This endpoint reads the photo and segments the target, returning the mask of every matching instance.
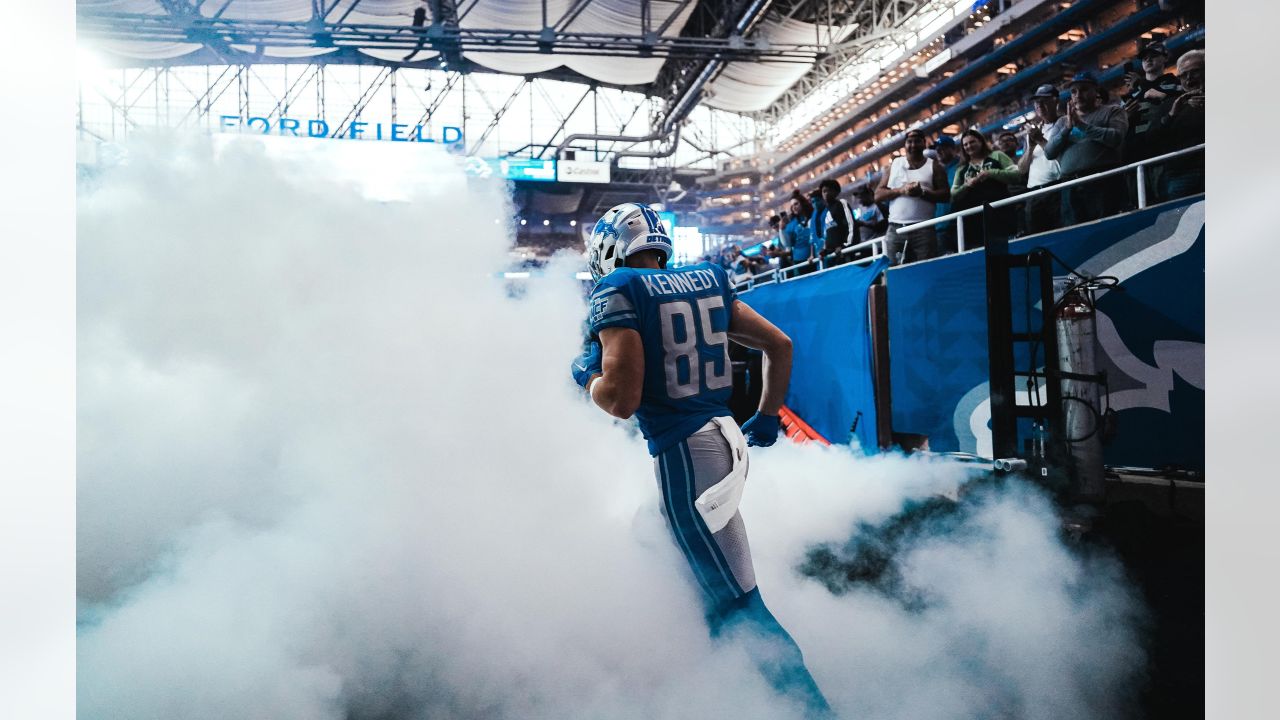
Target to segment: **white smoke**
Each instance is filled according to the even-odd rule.
[[[104,172],[79,196],[78,710],[84,718],[787,718],[796,711],[764,685],[742,649],[709,641],[692,579],[657,513],[656,486],[642,440],[585,402],[566,371],[578,346],[583,307],[575,257],[562,258],[514,298],[501,278],[512,235],[509,200],[501,185],[468,181],[452,157],[429,147],[291,140],[302,156],[245,140],[225,145],[155,137],[131,147],[128,164]],[[763,596],[803,649],[811,670],[840,715],[871,718],[965,718],[1000,712],[1031,718],[1093,717],[1116,710],[1142,662],[1134,600],[1112,561],[1071,552],[1058,541],[1052,509],[1029,489],[992,495],[971,507],[959,532],[923,535],[899,557],[907,580],[931,599],[922,611],[865,589],[837,596],[794,570],[812,543],[845,541],[858,521],[886,519],[909,499],[954,492],[970,472],[957,464],[782,444],[756,453],[743,507]]]

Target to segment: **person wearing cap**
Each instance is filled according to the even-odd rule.
[[[1018,162],[1018,167],[1025,177],[1028,190],[1045,187],[1058,181],[1061,173],[1058,161],[1047,159],[1043,147],[1062,130],[1065,122],[1059,112],[1059,92],[1055,86],[1046,84],[1038,87],[1032,97],[1032,102],[1035,109],[1037,122],[1027,122],[1022,133],[1023,152]],[[1029,198],[1025,204],[1025,224],[1027,235],[1058,228],[1060,199],[1057,193],[1048,193]]]
[[[945,173],[947,187],[951,187],[956,172],[959,166],[959,147],[954,139],[947,135],[943,134],[938,137],[933,146],[939,163],[943,165]],[[938,250],[939,254],[956,253],[956,242],[952,224],[943,222],[935,226]],[[935,203],[935,217],[948,214],[952,211],[950,201]]]
[[[1078,72],[1072,79],[1063,130],[1045,144],[1044,149],[1046,158],[1059,161],[1062,180],[1076,179],[1115,167],[1121,163],[1123,143],[1128,129],[1127,115],[1122,107],[1112,104],[1105,104],[1097,78],[1092,72]],[[1116,199],[1127,197],[1124,180],[1115,176],[1063,188],[1060,219],[1064,225],[1072,225],[1098,219],[1118,210]]]
[[[959,164],[959,147],[954,139],[946,135],[940,135],[933,146],[936,152],[938,161],[942,164],[947,175],[948,187],[953,179],[956,170]]]
[[[1146,106],[1157,106],[1167,99],[1182,93],[1182,86],[1176,74],[1166,72],[1169,62],[1167,50],[1163,43],[1157,40],[1152,40],[1143,44],[1139,50],[1138,63],[1127,63],[1124,77],[1129,90],[1124,96],[1124,103],[1127,108],[1132,104],[1142,104]]]
[[[1148,134],[1153,124],[1159,117],[1159,108],[1167,100],[1174,98],[1183,92],[1177,75],[1164,72],[1169,62],[1165,45],[1156,39],[1143,44],[1139,52],[1139,63],[1127,63],[1125,78],[1129,89],[1123,98],[1123,103],[1128,115],[1129,129],[1125,142],[1124,162],[1128,163],[1152,157],[1155,153]]]
[[[931,258],[941,254],[933,226],[927,226],[905,233],[900,232],[900,228],[934,218],[935,204],[950,200],[950,188],[946,184],[946,173],[941,163],[924,155],[926,140],[922,130],[915,128],[907,131],[904,140],[905,155],[894,157],[887,172],[883,172],[874,197],[877,202],[889,202],[888,228],[885,239],[885,252],[893,265]]]

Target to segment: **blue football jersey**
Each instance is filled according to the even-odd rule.
[[[619,268],[600,280],[592,292],[589,321],[593,335],[609,327],[624,327],[639,331],[644,349],[645,368],[642,399],[635,415],[652,455],[656,455],[691,434],[714,417],[731,415],[727,405],[732,392],[732,368],[728,353],[728,330],[731,311],[736,295],[723,269],[708,262],[676,269]]]

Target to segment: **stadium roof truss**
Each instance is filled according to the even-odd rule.
[[[206,16],[200,11],[213,3],[202,0],[154,0],[167,11],[163,13],[119,12],[86,8],[83,0],[79,19],[82,33],[104,40],[164,44],[185,55],[193,44],[215,49],[240,46],[272,49],[277,56],[286,56],[292,48],[321,52],[347,48],[365,51],[390,51],[368,54],[390,61],[410,62],[430,56],[479,52],[640,58],[713,57],[735,60],[811,63],[824,49],[818,40],[773,43],[764,38],[679,36],[674,23],[693,0],[636,0],[638,15],[634,26],[619,25],[583,31],[572,27],[591,0],[576,0],[557,18],[548,14],[548,0],[540,1],[541,27],[470,27],[460,24],[479,0],[463,3],[461,12],[441,22],[398,24],[352,21],[348,19],[361,0],[349,3],[345,12],[337,12],[345,0],[298,0],[310,3],[311,18],[292,20],[264,17],[227,18],[219,13],[237,0],[222,0],[218,12]],[[652,9],[654,5],[672,6],[676,11],[656,23]]]
[[[126,130],[140,118],[137,99],[151,95],[147,105],[169,122],[208,122],[234,87],[239,115],[261,114],[264,94],[271,99],[269,117],[282,117],[303,102],[319,115],[333,111],[329,134],[339,137],[369,106],[390,107],[391,122],[421,123],[461,102],[460,119],[476,118],[468,128],[468,152],[493,151],[492,138],[505,134],[496,151],[541,157],[573,135],[616,131],[619,137],[645,137],[645,142],[596,140],[574,145],[600,153],[642,147],[634,154],[659,161],[665,144],[680,146],[671,164],[689,166],[724,155],[758,151],[762,123],[774,122],[803,101],[809,91],[855,61],[869,48],[902,42],[902,24],[927,9],[956,4],[945,0],[304,0],[77,0],[78,35],[121,74],[108,89],[90,89],[91,100],[108,105]],[[517,149],[505,119],[528,111],[529,143]],[[559,81],[587,84],[581,91],[567,90]],[[679,142],[668,142],[682,123],[688,126]],[[271,72],[262,65],[285,65],[289,68]],[[423,71],[407,81],[405,70]]]

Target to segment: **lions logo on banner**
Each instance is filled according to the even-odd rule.
[[[1088,276],[1114,276],[1121,282],[1117,290],[1097,293],[1097,357],[1110,391],[1101,402],[1118,413],[1119,433],[1104,449],[1104,461],[1110,465],[1204,469],[1204,274],[1205,203],[1199,197],[1123,215],[1083,227],[1068,228],[1010,243],[1011,253],[1044,246]],[[992,451],[983,251],[893,269],[888,272],[891,393],[894,431],[928,435],[931,450],[968,452],[989,458]],[[1016,362],[1024,368],[1030,360],[1020,356]]]

